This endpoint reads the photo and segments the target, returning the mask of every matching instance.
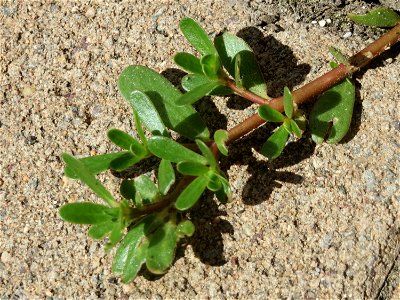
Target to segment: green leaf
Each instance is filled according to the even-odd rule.
[[[150,138],[148,142],[148,146],[151,153],[163,159],[169,160],[169,161],[177,163],[181,161],[191,161],[198,162],[203,164],[207,164],[207,160],[202,156],[187,148],[169,138],[159,136],[155,136]]]
[[[327,136],[326,141],[331,144],[338,143],[347,133],[351,123],[355,98],[355,85],[348,79],[346,79],[321,95],[315,104],[310,115],[310,123],[312,138],[318,144],[322,143]]]
[[[125,227],[126,226],[122,223],[118,222],[115,222],[110,234],[108,242],[105,246],[105,250],[108,251],[112,249],[121,239],[123,235],[123,230]]]
[[[394,11],[388,8],[381,7],[370,11],[366,14],[362,15],[350,14],[347,16],[356,23],[369,26],[378,27],[392,27],[396,26],[396,24],[400,22],[400,16]]]
[[[136,178],[135,179],[135,186],[136,190],[141,196],[143,200],[147,200],[145,204],[151,203],[156,199],[159,194],[158,193],[158,189],[157,187],[149,177],[145,175],[142,175]]]
[[[158,189],[162,195],[166,195],[173,184],[174,184],[175,180],[175,172],[170,161],[165,159],[162,159],[159,166],[158,171]]]
[[[154,135],[159,135],[168,136],[168,132],[164,125],[158,112],[153,103],[148,96],[144,93],[140,91],[133,91],[127,99],[130,104],[133,108],[138,114],[141,120],[145,125],[152,133]]]
[[[219,83],[214,81],[210,81],[210,82],[204,84],[196,87],[188,92],[184,94],[178,99],[176,103],[183,106],[192,104],[199,100],[215,89],[215,88],[219,86]]]
[[[134,115],[135,127],[138,134],[145,148],[147,148],[147,139],[145,135],[143,130],[141,121],[139,116],[137,112],[135,111],[134,110]]]
[[[333,61],[332,60],[329,64],[332,69],[334,69],[338,67],[339,65],[339,64]]]
[[[91,174],[95,175],[104,171],[110,168],[110,163],[114,160],[126,154],[128,152],[124,151],[122,152],[118,152],[106,154],[91,156],[79,159],[79,161],[83,163],[86,168]],[[77,174],[67,165],[66,164],[64,171],[65,176],[66,176],[73,179],[77,179],[79,178]]]
[[[88,202],[81,202],[77,203],[72,203],[66,204],[60,208],[59,212],[62,219],[69,222],[79,224],[98,224],[107,221],[111,220],[112,216],[108,213],[110,208],[106,206]]]
[[[62,157],[64,161],[67,165],[77,177],[96,193],[99,197],[106,201],[110,206],[118,206],[114,198],[110,193],[90,172],[82,162],[72,156],[68,154],[64,153]]]
[[[183,18],[180,23],[180,28],[183,34],[192,46],[202,55],[212,54],[216,54],[216,50],[213,44],[204,30],[197,22],[190,18]]]
[[[331,53],[338,63],[347,65],[348,67],[350,64],[348,60],[348,57],[345,55],[339,50],[334,47],[330,47],[329,50],[330,54]]]
[[[202,141],[197,139],[196,141],[195,141],[201,152],[206,159],[208,163],[211,167],[212,169],[216,169],[218,168],[218,164],[215,158],[215,157],[209,147]]]
[[[209,180],[206,176],[200,176],[193,180],[183,191],[179,196],[176,201],[175,203],[175,207],[179,210],[183,211],[188,209],[192,207],[198,200],[206,188]]]
[[[252,50],[244,40],[230,33],[224,33],[224,34],[216,38],[214,42],[223,65],[232,77],[235,77],[235,56],[240,53],[240,75],[243,87],[264,98],[269,98],[267,94],[267,86]]]
[[[136,156],[142,158],[144,158],[147,154],[147,150],[142,144],[135,140],[134,141],[130,147],[130,151]]]
[[[302,136],[302,132],[298,125],[295,121],[291,119],[290,122],[291,127],[292,131],[297,138],[301,138]]]
[[[193,139],[198,138],[205,139],[209,139],[209,132],[200,116],[192,106],[177,106],[176,101],[182,95],[171,83],[158,73],[144,66],[128,66],[121,74],[118,81],[119,89],[123,97],[129,102],[135,101],[131,93],[135,91],[140,91],[144,93],[149,97],[157,111],[163,123],[169,128],[180,134]],[[157,127],[154,131],[159,131],[162,129]],[[144,119],[142,122],[147,126]]]
[[[153,234],[149,236],[149,242],[148,251],[146,259],[146,266],[151,273],[157,274],[161,274],[165,273],[172,263],[175,255],[175,250],[177,245],[178,237],[176,230],[177,225],[175,224],[174,220],[170,220],[170,221],[163,224]]]
[[[190,91],[197,87],[205,84],[210,82],[214,82],[204,75],[196,74],[189,74],[185,76],[182,79],[181,83],[184,90],[189,91]],[[233,91],[229,88],[223,85],[219,85],[206,95],[229,95],[233,93]]]
[[[220,182],[222,186],[221,189],[215,192],[216,196],[220,202],[224,203],[226,202],[230,202],[232,199],[232,191],[229,182],[225,177],[220,174],[218,176]]]
[[[198,163],[194,162],[186,161],[184,161],[177,164],[177,170],[181,173],[185,175],[194,176],[199,176],[203,175],[209,171],[209,168],[203,164]]]
[[[226,145],[226,141],[228,141],[229,137],[228,131],[220,129],[214,133],[214,140],[219,150],[223,155],[227,156],[228,154],[228,149]]]
[[[259,105],[258,112],[259,116],[263,119],[270,122],[283,122],[285,118],[285,116],[283,115],[278,111],[266,105],[261,105],[260,107]]]
[[[282,127],[284,127],[289,134],[293,133],[293,132],[291,124],[291,119],[287,118],[285,118],[284,123],[283,121]]]
[[[145,235],[145,227],[149,225],[154,219],[154,215],[151,215],[144,218],[132,228],[130,230],[126,235],[116,252],[112,269],[116,273],[123,273],[122,279],[125,283],[129,282],[134,279],[141,268],[146,259],[148,245],[149,243]]]
[[[236,54],[234,58],[234,76],[236,85],[241,88],[243,87],[243,81],[241,75],[241,67],[242,69],[241,62],[241,57],[240,52]]]
[[[293,116],[294,109],[293,102],[293,98],[291,93],[288,87],[285,86],[284,89],[284,110],[286,115],[290,120]]]
[[[210,190],[214,192],[215,192],[221,189],[222,187],[222,185],[219,177],[215,172],[211,172],[208,174],[209,180],[207,187]]]
[[[282,152],[285,146],[289,136],[289,134],[285,128],[283,127],[285,126],[280,126],[268,139],[263,145],[260,153],[267,157],[271,160],[277,158]]]
[[[180,52],[175,55],[174,58],[175,63],[183,69],[188,72],[190,72],[198,74],[203,74],[203,70],[199,59],[193,55],[189,53],[184,52]]]
[[[120,189],[120,193],[122,196],[122,197],[126,199],[133,200],[135,199],[136,191],[135,184],[134,180],[125,179],[121,182]]]
[[[91,226],[88,232],[89,236],[93,238],[94,239],[99,240],[103,239],[106,235],[112,231],[114,224],[111,220],[101,223],[97,224],[95,224]]]
[[[116,145],[126,150],[129,150],[131,145],[135,142],[137,143],[137,141],[131,136],[127,133],[121,130],[113,128],[114,129],[110,129],[107,133],[107,136],[110,140],[112,142]]]
[[[195,225],[189,220],[182,220],[178,225],[176,231],[178,236],[181,237],[187,236],[190,237],[194,234],[195,230]]]
[[[217,55],[210,54],[202,57],[200,62],[201,62],[202,69],[204,74],[209,78],[213,80],[218,79],[219,75],[219,71],[221,66],[220,61]]]
[[[123,171],[127,169],[132,166],[138,162],[143,158],[141,157],[139,157],[130,152],[127,152],[122,156],[118,158],[113,160],[110,164],[110,168],[116,171]]]

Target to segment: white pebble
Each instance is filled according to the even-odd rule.
[[[347,38],[351,37],[352,33],[350,32],[346,32],[343,36],[343,38]]]
[[[331,24],[332,22],[332,20],[328,18],[327,21],[326,19],[327,24]]]
[[[317,24],[317,21],[314,20],[310,23],[314,24]]]
[[[325,26],[327,22],[324,20],[320,20],[318,23],[320,27],[324,27]]]

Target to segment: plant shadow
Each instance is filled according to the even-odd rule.
[[[300,184],[304,181],[302,176],[289,171],[279,170],[299,163],[313,154],[315,147],[315,143],[307,136],[295,141],[288,143],[281,155],[273,161],[259,160],[254,156],[252,149],[259,152],[263,144],[267,139],[273,128],[270,124],[265,124],[248,135],[232,144],[228,158],[221,158],[221,169],[225,172],[233,165],[247,166],[247,171],[251,176],[243,186],[242,191],[242,199],[245,204],[252,205],[256,205],[268,200],[274,189],[282,187],[282,183]]]

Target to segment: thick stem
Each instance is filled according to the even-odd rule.
[[[374,58],[378,56],[383,52],[389,49],[393,45],[400,40],[400,22],[399,24],[362,50],[350,58],[349,61],[351,65],[349,66],[342,64],[318,78],[305,85],[292,93],[294,100],[298,105],[304,103],[309,102],[319,95],[327,90],[369,63]],[[263,124],[265,120],[261,119],[257,113],[228,131],[229,135],[227,143],[230,143],[240,138],[253,130]],[[265,102],[261,104],[267,105],[281,112],[284,112],[283,103],[283,96],[269,100],[261,98]],[[254,99],[258,99],[257,101],[261,102],[260,97],[248,91],[240,95],[255,103]],[[248,98],[246,97],[250,94],[252,95]],[[230,86],[233,90],[235,89]]]
[[[228,78],[227,78],[225,82],[226,86],[227,86],[234,91],[237,95],[241,96],[246,99],[257,104],[263,105],[264,103],[265,105],[268,100],[261,97],[249,91],[238,87],[234,81],[232,79]]]

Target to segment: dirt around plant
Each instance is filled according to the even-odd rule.
[[[177,84],[182,73],[176,70],[171,58],[177,51],[192,51],[178,30],[178,21],[186,15],[197,19],[213,37],[225,29],[247,40],[257,54],[272,96],[280,95],[284,85],[295,88],[321,75],[329,69],[328,47],[333,45],[350,56],[384,32],[352,24],[344,17],[349,11],[361,12],[378,5],[378,1],[235,1],[170,1],[166,0],[121,2],[55,1],[2,1],[0,6],[0,299],[14,298],[229,299],[341,299],[345,298],[366,299],[398,299],[400,238],[399,149],[400,115],[395,103],[400,97],[399,46],[395,47],[355,77],[359,88],[351,131],[342,144],[315,146],[308,137],[289,145],[282,158],[270,163],[257,152],[274,127],[264,125],[232,146],[230,157],[220,162],[228,174],[234,191],[234,201],[226,206],[219,205],[208,195],[190,214],[198,232],[179,247],[176,261],[167,274],[157,278],[143,271],[132,284],[124,285],[111,271],[113,252],[106,254],[101,243],[88,238],[86,228],[65,223],[58,216],[58,208],[67,202],[99,200],[80,183],[65,179],[60,155],[65,151],[80,156],[99,154],[116,150],[106,139],[105,132],[113,127],[135,134],[130,108],[118,93],[116,81],[123,68],[131,64],[142,64],[156,69]],[[213,129],[233,126],[255,112],[256,107],[236,97],[215,99],[215,105],[208,98],[197,107]],[[99,177],[116,196],[120,179],[108,173]],[[400,10],[398,0],[381,0],[394,9]]]

